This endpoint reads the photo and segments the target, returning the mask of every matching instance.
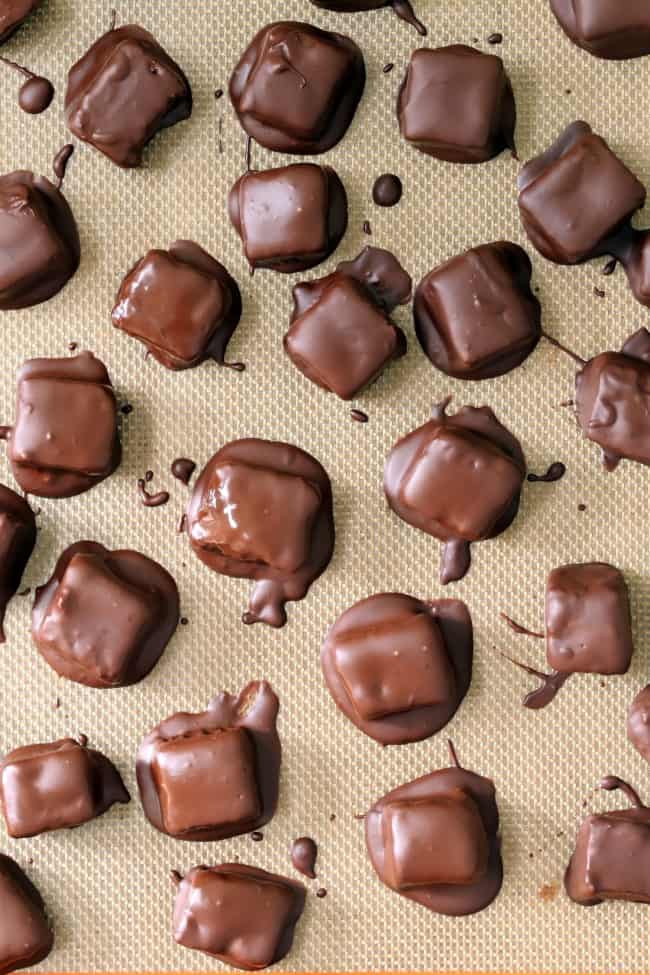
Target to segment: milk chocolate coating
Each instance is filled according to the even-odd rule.
[[[310,879],[315,879],[316,875],[315,868],[318,855],[318,847],[315,841],[310,837],[301,837],[293,841],[290,851],[291,861],[295,869]]]
[[[411,0],[311,0],[317,7],[343,13],[354,12],[363,12],[391,6],[396,15],[415,28],[422,36],[426,36],[427,30],[415,15]]]
[[[75,682],[97,688],[123,687],[139,682],[153,669],[178,625],[180,612],[178,591],[173,577],[156,562],[137,552],[126,550],[110,551],[96,542],[82,541],[71,546],[62,553],[48,582],[36,590],[32,618],[32,636],[41,655],[59,675]]]
[[[576,416],[585,437],[599,445],[603,453],[603,462],[608,471],[614,470],[622,457],[650,466],[650,335],[646,329],[641,329],[625,343],[621,352],[604,352],[589,360],[576,376]]]
[[[99,38],[69,71],[65,103],[66,120],[70,131],[80,139],[90,144],[122,168],[131,168],[141,166],[144,148],[159,131],[189,117],[192,111],[192,95],[189,83],[184,73],[150,33],[136,25],[127,25],[107,32]]]
[[[62,193],[45,177],[26,171],[18,171],[0,176],[0,310],[4,311],[34,306],[51,298],[61,290],[78,269],[80,257],[80,245],[78,231],[73,214]]]
[[[408,595],[383,593],[362,600],[344,612],[329,630],[321,651],[321,662],[327,686],[338,707],[359,729],[383,745],[402,744],[428,738],[446,725],[460,705],[470,686],[473,654],[473,629],[470,614],[465,604],[458,600],[422,601]]]
[[[244,252],[251,269],[266,268],[285,273],[307,270],[323,262],[338,246],[347,229],[348,215],[347,194],[336,172],[329,167],[306,163],[300,163],[261,172],[249,171],[237,180],[229,194],[228,205],[230,220],[242,240]]]
[[[530,241],[544,257],[558,264],[575,264],[609,253],[609,241],[645,202],[646,192],[644,187],[611,150],[605,140],[594,133],[586,122],[577,121],[568,126],[550,148],[524,165],[518,176],[519,205],[522,222]]]
[[[305,155],[320,154],[330,149],[343,137],[353,118],[364,89],[366,74],[363,56],[358,46],[348,37],[299,22],[277,22],[264,27],[254,38],[242,56],[231,77],[229,89],[231,100],[245,132],[263,146],[274,151]]]
[[[550,0],[551,8],[567,36],[579,47],[600,58],[619,60],[639,57],[650,53],[650,8],[645,0],[627,0],[623,3],[618,0]]]
[[[33,76],[26,81],[21,87],[19,92],[18,101],[20,107],[25,113],[37,115],[47,110],[53,100],[55,93],[52,83],[46,78],[38,76]]]
[[[489,407],[464,407],[452,416],[446,415],[447,400],[434,410],[432,419],[399,441],[388,456],[384,473],[384,489],[390,506],[405,522],[445,542],[441,571],[441,584],[459,580],[467,573],[470,563],[470,543],[494,537],[504,531],[511,524],[518,510],[521,489],[526,473],[525,457],[518,441],[498,420]]]
[[[536,346],[541,335],[541,307],[530,286],[532,265],[525,251],[516,244],[502,241],[473,248],[438,266],[425,277],[417,288],[414,305],[416,332],[424,352],[435,366],[446,374],[460,379],[479,380],[505,374],[523,362]]]
[[[241,317],[242,306],[239,288],[224,266],[212,257],[197,244],[190,241],[177,241],[167,250],[149,250],[129,272],[123,280],[112,315],[113,325],[142,342],[154,358],[169,369],[180,370],[194,367],[207,359],[223,364],[227,345]]]
[[[53,946],[54,938],[46,916],[44,902],[39,892],[17,863],[8,856],[0,854],[0,900],[2,907],[0,918],[0,975],[8,973],[37,964],[48,956]]]
[[[196,482],[187,512],[187,530],[193,548],[198,557],[213,570],[229,576],[252,579],[255,583],[244,622],[264,622],[274,627],[282,627],[286,622],[285,602],[303,599],[313,582],[327,567],[334,549],[334,529],[331,486],[328,475],[318,461],[301,449],[287,444],[256,439],[243,439],[228,444],[214,455]]]
[[[391,361],[404,355],[407,347],[405,335],[390,319],[390,314],[398,304],[405,304],[411,299],[412,280],[390,252],[367,246],[355,260],[339,264],[333,273],[319,280],[299,283],[293,288],[294,306],[290,328],[284,338],[284,348],[294,364],[312,382],[345,400],[352,399],[375,380]]]
[[[279,875],[238,863],[210,867],[202,866],[193,868],[180,881],[173,912],[173,932],[175,941],[184,947],[203,952],[233,967],[252,971],[266,968],[284,958],[290,950],[296,925],[303,912],[306,892],[302,884]]]
[[[27,360],[18,373],[16,421],[8,433],[8,455],[15,478],[25,493],[42,497],[63,498],[83,493],[98,484],[115,471],[121,461],[121,447],[117,427],[117,404],[109,375],[103,363],[87,351],[75,357]]]
[[[257,830],[271,819],[277,806],[281,749],[275,723],[280,702],[267,682],[255,682],[248,685],[238,697],[223,693],[209,703],[207,711],[198,714],[178,713],[163,721],[141,742],[137,759],[137,780],[145,815],[156,829],[177,839],[196,841],[218,840]]]
[[[637,694],[628,713],[627,726],[628,738],[645,760],[650,762],[650,683]]]
[[[130,797],[117,770],[107,757],[73,739],[63,739],[57,742],[20,747],[7,754],[0,765],[0,800],[8,834],[14,838],[25,838],[60,829],[77,827],[104,814],[114,803],[129,803]]]
[[[0,0],[0,44],[9,39],[13,34],[27,19],[40,4],[42,0]]]
[[[502,864],[500,851],[499,820],[494,784],[488,779],[461,768],[448,768],[433,772],[397,788],[375,803],[365,816],[366,843],[371,862],[380,880],[391,889],[437,913],[453,916],[469,915],[484,909],[497,897],[502,884]]]
[[[24,571],[33,551],[36,541],[36,523],[33,510],[23,498],[7,487],[0,485],[0,643],[5,643],[4,619],[8,603],[18,590]]]
[[[627,901],[650,904],[650,808],[642,805],[633,790],[620,780],[610,777],[600,785],[606,789],[621,787],[635,803],[634,807],[586,817],[578,833],[575,851],[569,863],[565,876],[565,890],[571,899],[584,906],[593,906],[608,900]]]
[[[414,52],[399,93],[397,109],[402,136],[422,152],[448,162],[465,163],[482,163],[498,155],[506,148],[514,149],[516,110],[512,88],[501,58],[464,45],[453,45],[435,49],[420,49]]]

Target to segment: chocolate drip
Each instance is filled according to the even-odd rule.
[[[65,176],[69,162],[74,152],[74,146],[71,144],[65,144],[59,151],[54,158],[53,163],[53,170],[57,180],[57,189],[61,189]]]
[[[506,655],[502,654],[509,661],[527,673],[538,678],[543,682],[541,687],[527,694],[523,700],[523,705],[529,709],[538,710],[543,708],[550,704],[571,675],[570,671],[562,673],[555,671],[547,674],[530,667]]]
[[[648,808],[642,801],[634,788],[626,782],[617,776],[609,775],[602,779],[599,785],[600,789],[608,791],[621,790],[624,794],[635,807],[642,809]]]
[[[555,462],[550,465],[545,474],[541,475],[530,473],[526,476],[529,482],[539,482],[550,483],[558,481],[563,478],[566,472],[566,466],[561,462]]]
[[[520,635],[524,635],[542,639],[546,638],[544,633],[533,631],[519,624],[505,614],[500,612],[500,616],[514,632]]]

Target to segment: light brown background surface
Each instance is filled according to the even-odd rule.
[[[416,281],[435,264],[469,246],[502,237],[525,243],[516,212],[516,163],[507,152],[489,164],[466,168],[433,161],[401,143],[392,108],[404,66],[421,39],[388,11],[345,17],[319,11],[305,0],[122,0],[118,22],[137,21],[152,31],[189,74],[196,100],[193,118],[156,139],[140,172],[122,172],[89,148],[80,145],[67,173],[66,192],[80,225],[83,253],[81,271],[60,295],[40,308],[2,316],[0,422],[12,422],[15,369],[29,355],[64,355],[71,339],[105,359],[121,397],[135,406],[124,424],[124,464],[110,480],[77,500],[41,502],[39,542],[24,584],[42,583],[62,548],[85,536],[115,547],[132,546],[161,561],[177,578],[189,625],[180,629],[152,676],[133,689],[99,692],[60,680],[39,657],[29,637],[30,598],[15,599],[7,616],[8,643],[0,651],[0,749],[81,732],[118,763],[135,801],[78,830],[15,842],[2,835],[0,847],[26,865],[45,896],[56,927],[56,949],[42,969],[202,969],[220,966],[173,945],[169,869],[234,859],[291,874],[287,849],[294,836],[311,833],[320,843],[319,875],[286,967],[296,970],[408,969],[648,971],[650,910],[640,905],[574,906],[561,891],[549,902],[538,896],[542,885],[559,885],[584,807],[603,808],[619,800],[590,793],[605,772],[626,776],[650,800],[650,770],[625,740],[624,723],[628,703],[649,677],[648,471],[628,463],[609,476],[561,402],[572,395],[573,364],[544,343],[516,373],[475,385],[451,381],[433,369],[417,346],[408,309],[397,314],[411,341],[408,355],[355,404],[371,415],[367,427],[351,422],[348,406],[308,383],[283,355],[281,343],[291,308],[291,278],[263,271],[251,279],[225,212],[226,192],[243,169],[244,139],[227,99],[213,101],[252,34],[273,18],[301,18],[351,34],[365,50],[368,72],[367,90],[349,135],[326,159],[336,166],[351,196],[350,229],[333,261],[313,273],[316,277],[369,242],[360,227],[369,218],[375,245],[393,247]],[[381,489],[383,460],[395,439],[426,420],[432,404],[452,391],[456,405],[488,403],[521,439],[533,471],[562,459],[569,473],[558,485],[526,485],[521,514],[504,537],[475,547],[473,571],[446,593],[467,599],[477,630],[472,690],[448,729],[465,764],[495,779],[503,821],[504,889],[496,903],[478,917],[453,920],[436,916],[381,887],[365,855],[362,824],[352,817],[392,787],[446,763],[445,737],[386,751],[361,735],[337,710],[323,686],[318,656],[325,628],[354,600],[387,588],[437,598],[440,545],[389,515]],[[186,453],[202,464],[226,441],[248,435],[285,439],[315,453],[333,478],[338,542],[334,561],[303,603],[291,605],[285,630],[241,626],[249,584],[210,574],[175,531],[188,492],[168,474],[172,459]],[[280,808],[260,844],[243,837],[216,844],[188,845],[160,836],[145,821],[135,793],[134,758],[139,740],[155,723],[177,709],[200,710],[214,693],[267,677],[280,695],[284,757]],[[545,147],[565,123],[582,116],[604,135],[643,181],[650,182],[647,100],[650,59],[618,64],[598,61],[570,46],[543,0],[417,0],[433,45],[484,39],[498,29],[518,104],[517,140],[522,159]],[[245,313],[229,352],[249,364],[242,375],[208,365],[176,375],[143,358],[143,346],[112,330],[109,310],[122,275],[147,248],[192,237],[225,263],[242,284]],[[540,644],[513,636],[497,618],[503,609],[535,628],[542,624],[545,574],[564,560],[608,560],[624,569],[632,591],[637,651],[629,676],[574,678],[545,713],[526,712],[519,701],[531,682],[499,656],[500,650],[543,664]],[[43,118],[27,118],[15,105],[18,77],[5,69],[0,93],[2,171],[29,167],[45,173],[66,135],[61,111],[66,70],[109,24],[109,2],[45,0],[41,13],[2,51],[53,77],[58,99]],[[623,274],[602,278],[602,262],[563,270],[532,254],[547,329],[586,356],[619,344],[649,316],[630,296]],[[388,169],[402,175],[406,194],[398,209],[381,211],[369,201],[373,178]],[[135,480],[150,466],[157,474],[152,486],[173,492],[169,506],[148,511],[138,503]],[[285,162],[254,147],[255,165]],[[223,115],[223,154],[218,153],[218,123]],[[1,480],[14,484],[3,457]],[[323,901],[313,895],[320,884],[329,890]]]

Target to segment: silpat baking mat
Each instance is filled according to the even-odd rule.
[[[604,773],[619,773],[650,797],[649,768],[626,741],[624,723],[630,699],[648,679],[648,470],[625,461],[613,475],[602,471],[598,449],[583,440],[570,409],[560,404],[573,394],[573,364],[545,342],[512,374],[475,385],[452,381],[434,370],[418,347],[408,309],[396,314],[409,336],[409,352],[355,403],[371,416],[367,426],[351,422],[348,406],[304,380],[282,352],[295,279],[316,277],[369,242],[361,227],[369,219],[373,244],[392,248],[415,279],[466,247],[500,238],[518,241],[532,253],[546,329],[585,356],[620,345],[649,314],[632,298],[622,272],[603,279],[599,261],[580,268],[556,268],[531,252],[519,224],[514,187],[518,166],[509,153],[476,168],[443,164],[419,154],[400,140],[393,106],[409,54],[422,41],[388,11],[345,17],[320,11],[305,0],[171,0],[122,0],[118,23],[137,22],[151,30],[188,73],[196,99],[193,117],[155,139],[141,171],[123,172],[86,146],[78,146],[64,188],[79,222],[83,251],[80,272],[54,300],[34,309],[3,316],[2,423],[13,420],[16,370],[28,355],[66,355],[69,341],[91,349],[107,363],[120,398],[135,407],[123,421],[124,462],[115,475],[86,495],[67,501],[39,501],[39,540],[23,585],[42,584],[63,548],[82,537],[143,551],[170,569],[178,581],[186,618],[152,675],[135,687],[103,693],[59,679],[36,652],[29,635],[30,598],[14,599],[7,617],[8,642],[0,654],[2,752],[18,745],[83,732],[117,763],[135,800],[84,827],[1,845],[24,866],[42,891],[55,925],[56,945],[43,970],[204,970],[210,959],[173,945],[169,869],[234,859],[291,874],[287,848],[295,836],[312,834],[320,845],[319,873],[285,968],[293,970],[489,970],[637,972],[648,971],[649,908],[620,902],[586,910],[567,900],[560,883],[584,809],[612,807],[612,797],[592,791]],[[468,602],[476,629],[475,672],[469,695],[444,733],[419,744],[383,749],[355,729],[336,709],[322,682],[318,651],[327,628],[341,611],[363,596],[388,589],[439,598],[439,543],[389,514],[381,488],[383,461],[394,440],[428,419],[432,404],[450,393],[456,405],[486,403],[520,437],[532,471],[562,459],[569,471],[559,484],[526,485],[520,516],[504,536],[478,546],[467,579],[446,591]],[[226,97],[214,100],[252,34],[277,17],[301,19],[350,34],[363,48],[368,68],[367,89],[349,134],[325,159],[336,167],[351,197],[350,228],[326,268],[292,278],[264,271],[251,279],[225,208],[226,194],[244,166],[244,137]],[[172,459],[187,454],[202,464],[226,441],[249,435],[287,440],[309,450],[325,465],[334,485],[337,543],[334,561],[303,602],[289,605],[289,624],[281,631],[241,625],[250,584],[210,573],[175,530],[189,495],[168,473]],[[284,748],[280,808],[258,844],[246,836],[218,843],[184,844],[161,835],[146,823],[136,793],[133,756],[148,729],[176,710],[201,710],[219,689],[236,691],[253,678],[270,679],[281,700],[280,731]],[[584,116],[644,182],[650,184],[650,149],[640,108],[650,82],[650,59],[608,64],[579,51],[561,33],[545,0],[417,1],[432,46],[465,41],[488,51],[487,35],[502,31],[501,55],[513,82],[518,108],[517,144],[524,160],[548,145],[567,122]],[[451,735],[466,766],[495,779],[502,818],[505,882],[499,899],[482,914],[460,919],[443,918],[399,897],[378,883],[365,853],[362,823],[353,818],[389,789],[447,763],[446,734]],[[249,365],[243,375],[209,365],[174,375],[143,355],[143,346],[112,329],[109,311],[122,276],[148,248],[191,237],[224,262],[243,287],[244,316],[228,352]],[[574,679],[544,713],[524,711],[520,699],[532,682],[498,655],[501,650],[539,665],[540,647],[511,633],[498,618],[501,609],[539,628],[547,572],[564,561],[607,560],[624,569],[632,594],[637,651],[627,677]],[[50,0],[3,51],[55,80],[58,100],[42,118],[28,118],[16,108],[16,76],[6,68],[2,90],[2,170],[29,168],[49,174],[52,156],[67,138],[61,110],[67,69],[108,26],[110,7],[100,0]],[[401,174],[406,193],[398,209],[380,210],[369,200],[373,178],[387,170]],[[136,480],[149,467],[173,496],[168,506],[147,510],[138,501]],[[253,162],[259,168],[286,160],[253,146]],[[2,481],[14,483],[3,458]]]

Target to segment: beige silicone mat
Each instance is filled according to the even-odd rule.
[[[14,372],[28,355],[65,355],[71,340],[105,359],[120,395],[135,407],[124,423],[124,462],[114,477],[80,499],[41,502],[39,542],[24,584],[41,584],[61,549],[82,537],[143,550],[176,574],[187,618],[152,675],[136,688],[98,692],[58,679],[37,654],[29,638],[30,598],[15,599],[7,616],[8,643],[0,649],[0,749],[81,732],[116,761],[135,797],[134,756],[141,736],[174,709],[200,710],[219,689],[237,690],[251,678],[269,678],[279,694],[284,755],[280,809],[258,844],[246,836],[216,844],[186,845],[159,835],[145,822],[138,800],[80,829],[17,842],[0,837],[0,847],[26,865],[44,894],[56,928],[56,949],[42,968],[59,971],[219,969],[219,964],[173,945],[169,869],[234,859],[290,874],[288,843],[306,832],[320,844],[319,876],[285,967],[292,970],[455,970],[647,972],[650,967],[650,909],[639,905],[575,906],[558,890],[584,805],[596,808],[618,799],[591,794],[601,775],[612,772],[628,778],[650,800],[650,769],[626,742],[624,720],[631,697],[648,680],[650,589],[647,469],[627,463],[610,476],[601,469],[597,449],[583,441],[565,401],[572,393],[573,364],[544,343],[516,373],[478,384],[454,383],[433,369],[417,346],[408,310],[397,315],[409,334],[410,352],[355,404],[371,415],[366,427],[350,421],[348,406],[310,385],[283,355],[281,342],[290,314],[292,279],[265,271],[251,279],[225,212],[226,192],[243,169],[244,138],[227,100],[213,100],[252,34],[273,18],[301,18],[350,33],[365,50],[368,85],[352,129],[326,160],[336,166],[351,196],[350,229],[333,261],[352,257],[368,242],[361,225],[370,220],[375,245],[392,247],[416,280],[440,261],[471,245],[503,237],[523,243],[514,193],[518,164],[506,153],[489,164],[464,168],[429,160],[400,142],[393,107],[403,68],[421,39],[388,11],[345,17],[320,11],[304,0],[121,0],[118,22],[137,21],[151,30],[186,70],[196,95],[194,116],[156,140],[141,171],[123,172],[83,145],[67,171],[66,193],[79,221],[83,251],[81,270],[61,295],[40,308],[2,316],[0,422],[13,420]],[[470,693],[448,729],[466,766],[495,778],[502,815],[505,883],[499,900],[479,916],[454,920],[436,916],[381,887],[366,858],[359,812],[392,787],[446,763],[445,734],[420,744],[385,750],[360,734],[335,708],[322,683],[318,650],[327,627],[353,600],[386,589],[439,598],[439,544],[388,514],[381,488],[383,460],[395,439],[426,420],[433,402],[452,392],[456,403],[489,404],[521,439],[533,471],[562,459],[569,473],[558,485],[528,485],[516,524],[500,539],[477,546],[471,575],[446,593],[467,600],[476,626],[475,676]],[[333,478],[338,543],[334,561],[281,631],[241,625],[249,584],[210,574],[175,531],[188,492],[168,474],[171,460],[186,453],[202,464],[226,441],[248,435],[285,439],[315,453]],[[575,116],[589,119],[644,182],[650,184],[647,100],[650,58],[616,65],[598,61],[570,46],[543,0],[416,0],[434,45],[485,39],[496,30],[518,101],[517,139],[522,159],[540,150]],[[165,246],[178,237],[192,237],[223,261],[242,284],[245,314],[229,352],[249,364],[242,375],[208,365],[180,374],[168,373],[110,325],[111,302],[122,275],[149,246]],[[501,649],[538,664],[544,659],[538,643],[513,636],[497,618],[502,609],[534,627],[541,625],[545,575],[553,566],[569,560],[609,560],[625,570],[632,594],[638,652],[626,677],[573,679],[546,713],[527,713],[519,703],[531,681],[498,656]],[[46,116],[30,119],[15,107],[16,75],[2,73],[0,168],[49,171],[51,157],[67,137],[61,112],[66,69],[109,24],[109,0],[45,0],[40,14],[2,51],[53,77],[59,96]],[[581,268],[556,268],[533,254],[546,328],[585,356],[619,344],[649,316],[631,297],[622,272],[603,279],[600,262]],[[369,201],[373,178],[387,169],[402,175],[406,193],[399,208],[381,211]],[[173,496],[168,506],[148,511],[137,500],[136,479],[149,467]],[[253,147],[257,167],[286,161]],[[0,478],[14,484],[3,457]],[[217,146],[223,116],[223,154]]]

